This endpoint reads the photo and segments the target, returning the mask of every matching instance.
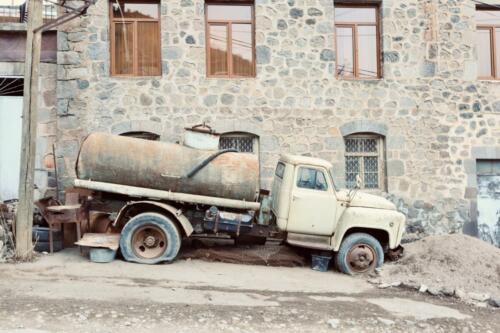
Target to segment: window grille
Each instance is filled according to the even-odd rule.
[[[383,142],[382,137],[378,136],[358,135],[348,136],[345,140],[346,172],[346,186],[349,188],[353,188],[356,183],[356,176],[358,173],[362,180],[362,188],[369,189],[382,189],[384,184],[383,179],[384,162],[383,157]]]
[[[222,136],[219,141],[219,147],[222,151],[222,149],[235,149],[240,152],[244,152],[253,153],[254,151],[254,137],[250,136]]]
[[[23,96],[24,84],[24,80],[23,78],[11,77],[0,77],[0,96]]]

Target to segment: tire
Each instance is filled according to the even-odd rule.
[[[384,254],[383,249],[379,241],[371,235],[364,233],[354,233],[344,238],[336,255],[336,263],[338,270],[346,274],[353,275],[373,272],[376,268],[381,267],[384,261]]]
[[[120,240],[120,247],[122,255],[127,261],[145,264],[156,264],[162,262],[170,262],[175,259],[180,249],[182,239],[179,230],[173,221],[169,218],[163,215],[156,213],[143,213],[134,217],[126,224],[122,230]]]

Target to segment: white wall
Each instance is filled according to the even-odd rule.
[[[19,177],[20,165],[21,140],[22,124],[22,109],[23,97],[0,96],[0,201],[19,197],[18,196]]]

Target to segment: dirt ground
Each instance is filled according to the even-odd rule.
[[[74,250],[66,250],[57,254],[43,256],[34,263],[2,264],[0,268],[0,333],[95,332],[330,332],[500,332],[500,311],[492,308],[479,308],[464,304],[452,298],[440,298],[397,289],[378,289],[361,278],[354,278],[331,271],[317,272],[305,267],[272,267],[208,262],[195,259],[179,260],[172,264],[151,266],[128,263],[118,260],[108,264],[94,264]]]
[[[218,239],[202,238],[200,239],[195,239],[188,243],[183,245],[179,257],[182,259],[198,259],[206,261],[232,263],[281,267],[302,267],[309,264],[308,258],[309,254],[302,249],[289,246],[277,241],[267,241],[265,245],[243,245],[235,246],[233,239]]]

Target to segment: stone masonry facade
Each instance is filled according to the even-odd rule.
[[[345,181],[344,135],[360,132],[372,132],[385,136],[387,195],[408,218],[408,234],[460,233],[471,225],[476,191],[470,170],[478,151],[492,158],[500,158],[500,81],[477,81],[477,59],[475,39],[475,3],[469,0],[380,0],[381,27],[382,78],[375,80],[343,80],[335,77],[334,0],[255,0],[256,77],[241,79],[206,78],[204,0],[161,0],[161,39],[162,75],[157,77],[111,77],[110,72],[109,13],[107,0],[98,0],[86,15],[62,27],[58,35],[57,100],[57,152],[60,180],[64,186],[70,185],[74,176],[74,165],[80,143],[85,136],[94,131],[121,133],[132,131],[146,131],[159,134],[162,141],[179,141],[185,128],[203,122],[209,123],[219,132],[248,132],[259,136],[262,186],[269,189],[278,155],[285,152],[323,158],[333,163],[336,183],[342,187]]]

